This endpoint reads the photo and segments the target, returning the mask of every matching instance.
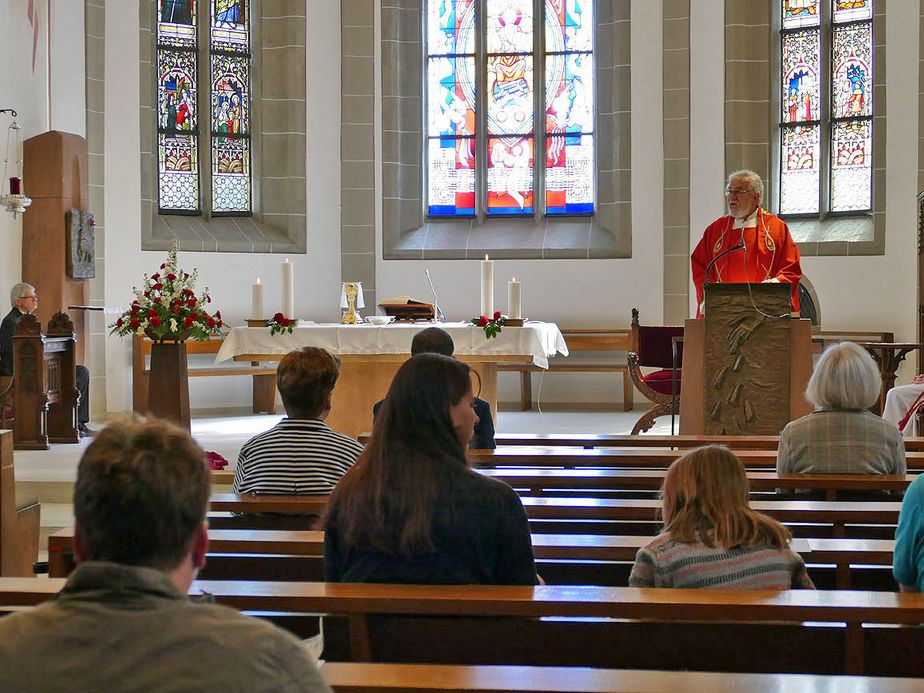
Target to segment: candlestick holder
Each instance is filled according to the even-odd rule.
[[[259,319],[246,319],[247,327],[266,327],[268,324],[268,320],[265,318],[261,318]]]
[[[525,324],[525,319],[519,318],[511,318],[507,317],[509,318],[505,318],[504,325],[506,327],[521,327]]]

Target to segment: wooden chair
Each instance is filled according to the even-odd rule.
[[[630,377],[638,390],[656,405],[638,420],[632,430],[633,435],[649,430],[657,417],[666,415],[679,414],[682,353],[682,343],[678,344],[677,371],[674,370],[673,337],[683,337],[683,326],[640,326],[638,308],[632,308],[632,330],[637,333],[637,349],[628,353],[628,364]],[[646,375],[641,372],[641,367],[653,367],[659,369]]]

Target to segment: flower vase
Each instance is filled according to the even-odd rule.
[[[156,340],[152,345],[148,400],[148,415],[169,420],[190,431],[190,412],[186,346],[184,341],[165,342]]]

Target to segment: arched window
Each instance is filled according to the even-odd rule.
[[[781,214],[815,216],[842,213],[872,212],[873,156],[873,0],[782,0],[780,42],[780,168],[779,209]]]
[[[429,216],[484,217],[592,214],[595,208],[594,0],[427,0],[425,36],[427,61],[425,78],[426,110],[426,208]]]
[[[156,94],[158,189],[158,211],[162,214],[202,214],[204,209],[210,217],[252,214],[251,150],[251,50],[250,9],[248,0],[208,0],[206,13],[197,0],[158,0],[156,30]]]

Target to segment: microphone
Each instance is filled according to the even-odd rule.
[[[425,273],[432,293],[434,298],[434,322],[445,322],[445,317],[439,306],[437,293],[435,289],[428,269],[425,269]]]
[[[724,251],[715,256],[707,265],[705,273],[705,283],[709,283],[709,272],[718,259],[736,250],[742,249],[746,252],[746,248],[743,237],[743,228],[742,231],[742,239],[739,244]]]

